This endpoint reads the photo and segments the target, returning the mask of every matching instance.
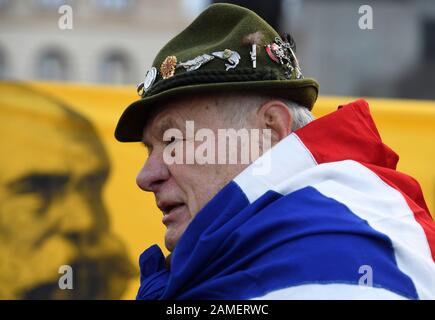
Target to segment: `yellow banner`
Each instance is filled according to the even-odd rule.
[[[137,260],[143,250],[156,242],[163,248],[164,227],[161,222],[162,215],[156,207],[152,195],[141,191],[135,184],[136,174],[147,157],[145,148],[139,143],[118,143],[113,136],[114,128],[121,113],[128,104],[137,99],[134,87],[110,87],[47,83],[22,83],[0,82],[1,161],[0,184],[0,299],[29,299],[33,298],[62,299],[134,299],[139,283]],[[435,213],[435,167],[432,162],[435,157],[435,102],[379,99],[368,98],[372,113],[384,141],[400,155],[399,170],[409,174],[421,183],[430,212]],[[335,110],[337,106],[355,100],[347,97],[321,97],[314,108],[314,114],[318,117]],[[69,265],[72,271],[73,287],[61,289]]]

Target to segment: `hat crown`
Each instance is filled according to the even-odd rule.
[[[175,55],[179,61],[188,60],[205,53],[210,53],[223,50],[228,49],[238,52],[241,56],[239,67],[251,67],[250,52],[250,47],[243,43],[243,39],[249,35],[258,32],[261,34],[261,39],[258,44],[263,46],[274,41],[278,34],[268,23],[251,10],[238,6],[230,4],[218,3],[210,6],[203,12],[184,30],[167,43],[160,51],[157,55],[153,63],[156,68],[160,68],[161,64],[167,56]],[[216,67],[215,63],[219,64],[219,61],[213,61],[214,64],[209,64],[205,65],[200,69]],[[260,54],[258,58],[264,58],[264,63],[270,63],[272,67],[274,65]]]

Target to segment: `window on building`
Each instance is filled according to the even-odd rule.
[[[11,4],[11,0],[0,0],[0,9],[4,10],[5,9]]]
[[[66,57],[61,51],[57,50],[50,50],[41,54],[37,61],[36,70],[36,78],[43,80],[66,80],[69,78],[68,71],[68,62]]]
[[[59,8],[61,6],[65,4],[71,4],[72,0],[36,0],[36,3],[40,8],[45,9]]]
[[[0,51],[0,79],[6,79],[7,75],[7,74],[6,58],[4,53],[1,49]]]
[[[94,0],[94,2],[97,6],[106,10],[117,11],[123,11],[132,8],[135,3],[135,0]]]
[[[435,21],[434,19],[430,19],[423,22],[423,52],[424,60],[430,62],[435,62]]]
[[[126,84],[132,82],[131,69],[131,65],[129,59],[125,53],[119,52],[113,52],[108,54],[103,58],[100,66],[99,77],[99,81],[104,83],[119,84]]]

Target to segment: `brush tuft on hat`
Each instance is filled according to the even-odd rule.
[[[250,34],[249,34],[243,38],[242,43],[245,45],[251,45],[255,44],[260,46],[265,44],[262,43],[264,37],[263,33],[259,31],[258,31]]]

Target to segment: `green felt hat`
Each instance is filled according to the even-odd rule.
[[[262,93],[293,100],[311,110],[317,98],[319,85],[314,79],[303,78],[294,50],[294,44],[289,36],[283,40],[276,31],[254,12],[239,6],[219,3],[210,6],[202,13],[183,31],[165,45],[156,56],[151,69],[147,72],[145,80],[138,88],[141,99],[131,104],[123,113],[118,123],[115,133],[116,139],[122,142],[141,141],[144,124],[150,113],[161,107],[165,99],[205,92],[228,91]]]

